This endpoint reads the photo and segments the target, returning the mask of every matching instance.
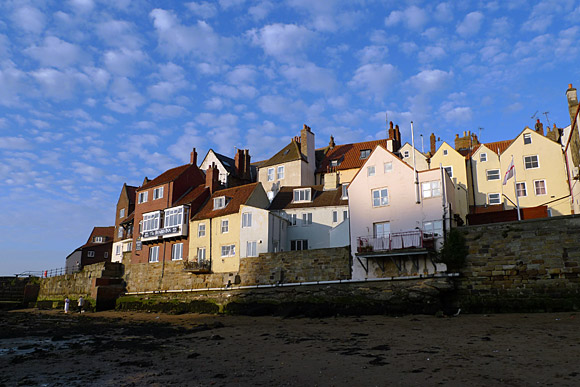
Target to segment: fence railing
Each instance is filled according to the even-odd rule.
[[[187,260],[183,262],[185,272],[186,271],[205,272],[209,272],[211,269],[211,263],[209,260],[205,260],[195,259],[197,260],[187,261]]]
[[[14,275],[17,277],[36,277],[45,278],[58,276],[68,274],[72,274],[76,273],[80,271],[80,269],[75,267],[64,267],[60,268],[50,269],[38,271],[27,271]]]
[[[357,253],[388,251],[411,248],[430,248],[434,247],[434,237],[432,233],[427,234],[420,230],[406,232],[388,233],[378,236],[363,236],[357,238]]]

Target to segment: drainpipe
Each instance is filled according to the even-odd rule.
[[[442,183],[442,207],[443,213],[442,217],[443,223],[442,221],[444,244],[446,240],[446,211],[447,203],[446,192],[445,173],[441,163],[440,164],[440,171]]]
[[[415,157],[414,135],[413,122],[414,121],[411,121],[411,128],[412,142],[413,162],[413,167],[414,179],[415,189],[416,203],[418,204],[420,203],[419,194],[419,188],[418,175],[416,170]]]

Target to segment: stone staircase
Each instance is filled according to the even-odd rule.
[[[35,302],[38,295],[39,286],[35,283],[32,283],[32,277],[22,278],[13,276],[11,277],[0,277],[0,309],[12,309],[24,307],[27,307],[29,302]]]

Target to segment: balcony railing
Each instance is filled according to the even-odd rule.
[[[196,260],[198,259],[191,261],[187,261],[187,260],[183,262],[184,267],[184,271],[194,272],[199,273],[209,273],[211,270],[211,262],[208,260]]]
[[[357,253],[374,252],[381,252],[413,248],[425,248],[432,249],[435,245],[435,237],[430,232],[429,234],[425,233],[421,230],[417,230],[413,231],[383,234],[382,236],[365,236],[357,238]]]

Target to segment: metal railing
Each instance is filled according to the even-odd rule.
[[[68,274],[72,274],[76,273],[80,271],[80,269],[75,267],[71,268],[63,267],[59,268],[37,271],[27,271],[14,275],[17,277],[35,277],[46,278],[58,276]]]
[[[433,234],[424,234],[422,230],[417,230],[405,232],[389,233],[379,236],[363,236],[357,238],[357,253],[372,252],[391,251],[401,249],[414,248],[433,247]]]
[[[211,269],[211,262],[208,260],[196,260],[198,259],[191,261],[187,261],[187,260],[183,262],[185,272],[186,271],[196,271],[201,272],[199,271],[209,272]]]

